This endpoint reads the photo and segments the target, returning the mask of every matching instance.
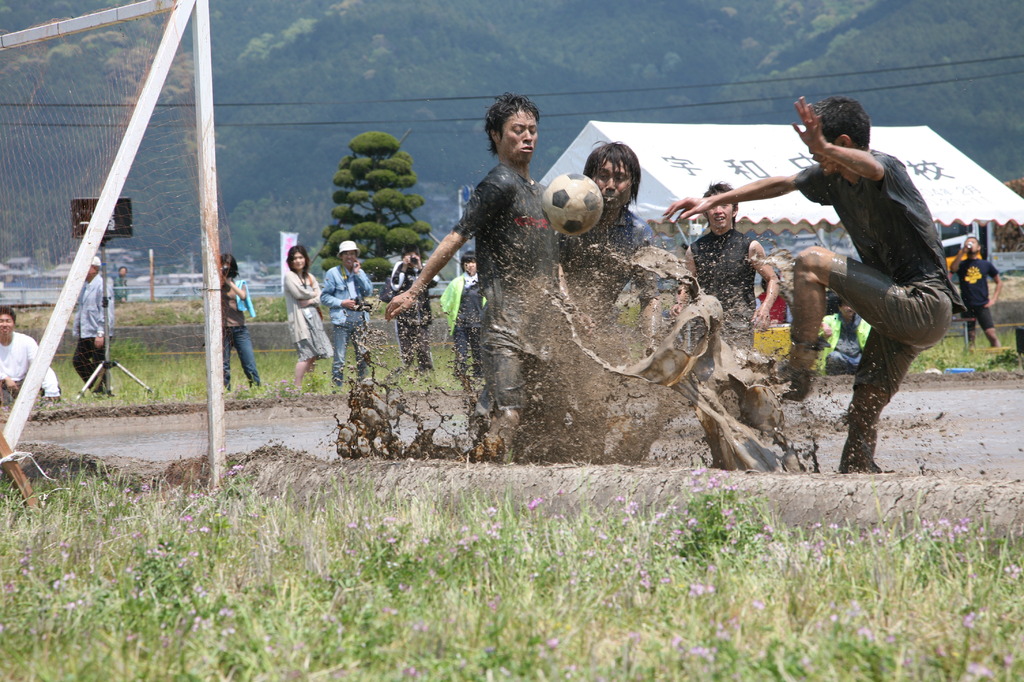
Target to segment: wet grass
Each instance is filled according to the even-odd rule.
[[[94,478],[73,479],[49,488],[46,507],[27,513],[9,490],[0,500],[0,641],[6,653],[0,679],[567,679],[593,680],[784,679],[891,680],[1021,678],[1024,666],[1018,655],[1024,630],[1024,591],[1020,541],[989,538],[984,528],[964,518],[920,520],[910,528],[853,529],[827,526],[804,530],[775,528],[756,500],[741,499],[723,475],[696,471],[681,505],[646,510],[624,492],[608,509],[563,516],[550,498],[519,505],[492,499],[439,500],[427,490],[415,500],[385,501],[355,484],[306,504],[254,492],[244,467],[234,467],[217,493],[146,489]]]

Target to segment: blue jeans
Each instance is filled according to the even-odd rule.
[[[230,354],[232,346],[235,347],[244,372],[251,385],[259,386],[261,383],[256,365],[253,347],[247,326],[224,327],[223,344],[223,366],[225,387],[230,389]]]
[[[357,370],[359,378],[365,377],[368,372],[368,365],[366,349],[361,342],[361,336],[365,329],[365,322],[361,320],[357,323],[335,324],[333,332],[334,348],[334,357],[332,365],[332,379],[335,386],[342,386],[347,346],[351,341],[357,360]]]

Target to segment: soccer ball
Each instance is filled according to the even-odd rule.
[[[603,210],[603,200],[600,190],[594,181],[585,175],[571,173],[558,176],[552,181],[543,194],[543,210],[551,225],[556,230],[567,235],[580,235],[590,230],[598,222]]]

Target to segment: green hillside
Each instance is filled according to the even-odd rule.
[[[211,0],[221,191],[239,252],[265,256],[273,248],[260,235],[260,220],[288,221],[312,242],[329,220],[331,178],[350,138],[367,130],[382,130],[405,140],[402,147],[414,156],[420,192],[429,198],[424,217],[444,230],[453,216],[455,188],[478,180],[492,163],[479,122],[492,96],[511,89],[532,95],[542,110],[541,140],[534,166],[539,177],[589,119],[671,122],[787,123],[793,120],[792,101],[800,95],[848,94],[862,99],[878,125],[929,125],[1002,180],[1024,176],[1024,157],[1018,150],[1024,131],[1024,52],[1017,35],[1024,22],[1024,3],[1001,0],[736,0],[726,5],[708,0],[640,0],[631,4],[601,0],[521,0],[510,7],[474,0],[402,2],[395,0]],[[109,0],[0,0],[0,31],[16,30],[49,19],[103,7]]]

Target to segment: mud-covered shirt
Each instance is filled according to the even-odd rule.
[[[507,293],[523,290],[539,277],[552,279],[557,261],[557,241],[554,233],[543,213],[541,200],[543,188],[539,183],[529,181],[504,164],[498,164],[476,187],[460,220],[452,230],[467,239],[475,238],[479,277],[482,288],[485,292],[496,283]]]
[[[996,267],[989,261],[982,259],[970,259],[960,263],[957,271],[961,296],[965,305],[974,308],[984,306],[989,302],[989,291],[987,277],[995,278],[999,273]]]
[[[615,224],[606,230],[596,227],[579,236],[559,235],[559,255],[562,267],[570,287],[582,289],[594,298],[596,302],[612,304],[627,283],[632,283],[636,288],[643,307],[657,295],[657,282],[654,275],[635,266],[632,259],[637,249],[654,244],[654,235],[650,226],[642,219],[629,210],[625,210]]]
[[[850,183],[839,174],[825,175],[820,165],[816,164],[801,171],[796,177],[796,187],[810,200],[820,204],[833,206],[864,264],[881,271],[902,286],[918,283],[927,284],[947,294],[952,302],[954,312],[962,312],[964,308],[960,297],[950,282],[939,240],[930,212],[921,194],[913,184],[903,163],[888,154],[872,150],[871,154],[883,167],[885,176],[878,182],[861,177],[856,183]]]
[[[749,251],[752,240],[734,229],[730,229],[724,235],[708,234],[695,241],[690,247],[694,260],[698,283],[704,292],[718,298],[724,310],[748,318],[752,315],[755,308],[754,282],[755,270],[749,260]]]

